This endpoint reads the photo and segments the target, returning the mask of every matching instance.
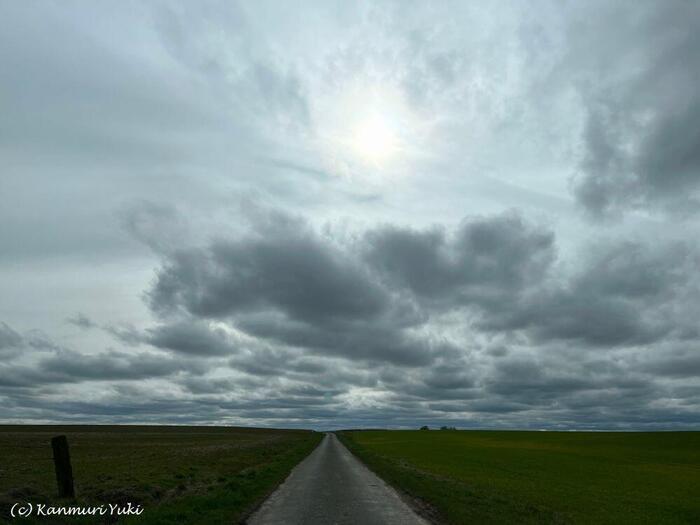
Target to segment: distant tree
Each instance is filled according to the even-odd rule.
[[[429,427],[427,425],[423,425],[425,426],[420,427],[420,430],[429,430]]]
[[[454,427],[445,426],[441,426],[440,429],[441,430],[456,430],[456,428]]]

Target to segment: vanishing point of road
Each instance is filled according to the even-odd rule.
[[[247,521],[249,525],[328,525],[332,524],[343,525],[424,525],[428,523],[413,512],[392,488],[388,486],[350,453],[338,440],[334,434],[326,434],[322,442],[310,455],[294,468],[289,477]]]

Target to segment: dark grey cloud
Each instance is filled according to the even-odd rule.
[[[652,245],[635,240],[591,243],[570,269],[564,271],[558,260],[554,233],[512,214],[466,219],[455,228],[436,227],[422,230],[383,226],[346,239],[319,234],[305,222],[280,215],[263,216],[262,225],[240,239],[217,240],[202,248],[162,254],[163,262],[147,298],[161,319],[180,318],[166,347],[178,351],[180,330],[186,344],[194,323],[220,322],[249,339],[228,362],[232,370],[257,378],[243,381],[254,393],[269,392],[269,402],[243,405],[238,401],[225,405],[253,417],[272,418],[275,413],[286,419],[312,417],[310,408],[343,412],[343,396],[355,387],[384,391],[381,413],[389,419],[390,408],[405,405],[405,410],[435,418],[437,414],[491,421],[492,426],[530,419],[532,425],[549,425],[541,415],[546,411],[564,426],[580,417],[592,426],[609,424],[624,411],[674,394],[658,383],[666,377],[695,378],[692,365],[687,373],[674,375],[677,360],[662,349],[658,363],[641,365],[625,353],[631,348],[649,348],[663,340],[693,341],[692,312],[700,302],[693,269],[699,257],[691,245],[669,242]],[[236,383],[218,379],[208,387],[204,378],[182,383],[188,390],[217,396]],[[325,307],[325,312],[308,306],[311,289]],[[288,392],[300,390],[310,392],[308,404]],[[476,342],[483,336],[502,338],[486,345]],[[335,296],[339,289],[345,294],[340,303]],[[679,415],[678,424],[689,419],[686,413]],[[460,330],[455,333],[451,318],[457,321]],[[208,343],[195,343],[198,353]],[[543,351],[534,358],[532,347]],[[298,386],[283,387],[285,380]]]
[[[278,343],[308,349],[318,353],[372,361],[386,361],[411,366],[421,366],[431,362],[435,354],[450,350],[424,338],[413,336],[401,327],[394,324],[400,322],[390,317],[382,317],[372,320],[354,321],[334,321],[323,325],[289,322],[284,320],[260,317],[239,320],[238,326],[249,334]]]
[[[653,206],[697,208],[700,180],[700,98],[695,87],[700,79],[700,59],[696,51],[700,43],[696,28],[700,20],[700,7],[694,2],[671,1],[660,4],[644,4],[632,15],[620,4],[608,7],[608,19],[576,20],[572,25],[572,54],[566,58],[582,69],[573,75],[579,78],[587,107],[587,116],[583,139],[585,148],[580,174],[575,185],[576,196],[587,209],[596,214],[603,214],[627,208]],[[600,24],[591,32],[593,23]]]
[[[207,368],[201,364],[150,352],[127,353],[116,351],[107,351],[96,355],[88,355],[75,352],[64,352],[53,355],[44,359],[39,362],[38,369],[53,376],[58,380],[62,378],[69,378],[73,380],[100,380],[139,379],[167,376],[182,371],[201,372]]]
[[[663,336],[665,327],[656,327],[645,323],[641,313],[635,308],[635,304],[611,297],[592,294],[579,295],[566,291],[558,291],[551,294],[538,295],[523,301],[518,305],[518,309],[505,314],[501,319],[488,318],[481,326],[490,329],[528,329],[540,340],[556,339],[571,340],[580,340],[593,345],[604,347],[612,345],[649,343]]]
[[[209,317],[222,317],[239,312],[256,311],[274,308],[297,320],[309,322],[328,320],[334,317],[351,318],[366,318],[379,314],[386,306],[386,298],[379,287],[375,286],[362,275],[360,270],[343,260],[339,254],[311,238],[297,236],[293,238],[216,243],[206,250],[181,252],[175,255],[166,267],[160,271],[156,285],[150,293],[150,303],[155,311],[167,311],[181,306],[191,314]]]
[[[567,281],[548,286],[544,285],[514,301],[502,305],[498,313],[482,318],[481,327],[491,330],[528,330],[538,340],[545,341],[555,339],[578,340],[597,347],[649,344],[668,336],[683,338],[683,334],[692,329],[692,321],[683,311],[691,312],[697,309],[698,294],[697,283],[692,269],[697,263],[698,254],[685,245],[667,243],[654,247],[631,242],[609,245],[591,246],[583,259],[584,263]]]
[[[565,278],[553,278],[556,249],[552,232],[525,223],[522,218],[512,214],[464,221],[453,233],[435,229],[420,231],[386,227],[366,233],[360,240],[345,248],[332,239],[323,239],[301,224],[294,233],[284,224],[269,227],[260,239],[213,242],[210,247],[168,255],[148,296],[153,310],[163,315],[179,311],[206,319],[232,319],[237,327],[254,336],[287,345],[364,358],[380,358],[427,363],[440,343],[410,336],[405,329],[418,328],[445,311],[468,309],[478,329],[521,331],[538,340],[579,340],[593,346],[648,344],[674,331],[679,333],[690,328],[686,319],[674,316],[678,301],[694,300],[682,296],[696,286],[690,270],[698,257],[683,244],[666,244],[662,252],[634,242],[590,247],[583,265]]]
[[[371,231],[352,246],[344,246],[330,238],[324,239],[303,223],[280,217],[266,225],[259,237],[247,239],[214,242],[208,247],[182,251],[168,255],[148,296],[152,309],[165,316],[184,311],[188,315],[209,319],[234,319],[237,327],[256,337],[295,347],[312,349],[320,353],[417,365],[429,363],[436,354],[451,352],[454,345],[437,337],[419,337],[410,332],[428,322],[432,309],[417,306],[424,300],[442,301],[449,308],[480,304],[494,310],[501,301],[511,301],[520,290],[540,282],[554,258],[553,234],[527,224],[516,213],[497,217],[468,220],[447,238],[447,234],[436,230],[423,232],[388,227]]]
[[[86,354],[69,350],[61,350],[41,359],[31,366],[14,363],[0,367],[0,388],[30,388],[53,383],[66,384],[88,381],[105,381],[138,380],[170,376],[179,372],[202,373],[207,369],[200,363],[176,359],[170,356],[148,352],[128,353],[111,350],[95,354]]]
[[[429,299],[447,299],[453,307],[455,303],[467,304],[471,301],[485,301],[515,294],[529,285],[540,281],[554,259],[554,237],[551,232],[528,225],[516,213],[502,216],[465,220],[460,228],[448,237],[444,231],[436,230],[422,232],[390,228],[370,232],[367,237],[368,248],[367,257],[370,263],[379,269],[385,279],[408,288],[417,295]]]
[[[237,345],[222,329],[212,328],[202,323],[184,321],[158,326],[149,330],[143,341],[158,348],[171,350],[178,353],[195,356],[211,356],[231,354],[237,352]]]
[[[697,378],[700,374],[700,358],[696,355],[687,355],[685,356],[677,356],[657,362],[647,367],[647,371],[651,373],[674,378]]]
[[[187,315],[207,319],[235,319],[237,327],[252,335],[291,346],[310,348],[322,353],[349,355],[364,359],[387,359],[414,365],[427,363],[431,358],[431,345],[407,334],[404,329],[420,324],[422,320],[410,303],[395,302],[390,293],[358,259],[329,239],[324,240],[306,225],[297,221],[282,218],[267,225],[260,236],[240,240],[216,241],[206,248],[180,251],[167,257],[148,296],[149,302],[154,311],[164,316],[184,311]]]
[[[664,352],[654,352],[647,356],[640,357],[637,367],[640,371],[651,375],[666,377],[672,379],[681,380],[691,378],[696,378],[700,376],[700,355],[696,341],[686,342],[675,343],[672,348],[668,349]]]
[[[444,308],[474,307],[478,315],[476,326],[489,331],[516,330],[525,331],[536,340],[579,340],[593,346],[606,347],[627,344],[649,344],[673,332],[677,335],[692,328],[692,321],[675,310],[682,304],[690,310],[697,308],[697,284],[691,269],[698,263],[697,254],[681,243],[665,243],[661,249],[628,241],[589,246],[581,266],[563,279],[554,266],[556,251],[553,234],[524,223],[521,218],[512,215],[466,222],[450,237],[440,229],[422,232],[389,228],[368,234],[368,261],[378,268],[386,281],[412,291],[417,299]]]
[[[143,330],[130,325],[108,325],[101,328],[123,345],[134,347],[149,345],[162,350],[166,350],[185,356],[212,357],[230,355],[236,353],[242,345],[237,339],[220,327],[212,326],[208,323],[194,318],[184,318],[170,322],[158,324]]]

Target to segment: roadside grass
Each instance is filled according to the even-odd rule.
[[[96,426],[0,426],[0,522],[10,522],[9,507],[19,501],[65,505],[70,503],[55,498],[56,485],[50,440],[54,435],[65,434],[68,438],[75,482],[76,501],[69,504],[94,505],[131,502],[142,506],[145,510],[139,517],[119,518],[119,523],[158,524],[184,523],[231,524],[240,520],[288,475],[289,471],[320,442],[322,434],[308,431],[239,428],[233,427]],[[93,518],[11,519],[12,524],[49,523],[111,523]]]
[[[343,443],[381,477],[407,494],[430,504],[438,512],[439,520],[449,523],[546,523],[611,524],[630,523],[667,524],[700,523],[700,432],[659,432],[649,433],[470,431],[355,431],[338,433]]]

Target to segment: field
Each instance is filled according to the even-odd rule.
[[[426,431],[363,431],[338,433],[344,443],[373,470],[388,482],[409,495],[429,503],[439,520],[451,523],[700,523],[700,432],[617,433],[567,432],[519,432],[430,430]]]
[[[322,434],[306,431],[254,429],[226,427],[96,426],[0,426],[0,523],[8,520],[9,505],[18,501],[55,503],[56,484],[50,440],[54,435],[65,434],[69,443],[78,504],[122,503],[128,501],[141,504],[145,510],[141,516],[124,520],[118,523],[160,524],[183,523],[232,524],[237,522],[285,478],[291,468],[310,452],[321,439]],[[45,518],[35,521],[15,519],[11,523],[96,523],[95,518],[70,518],[52,521]]]

